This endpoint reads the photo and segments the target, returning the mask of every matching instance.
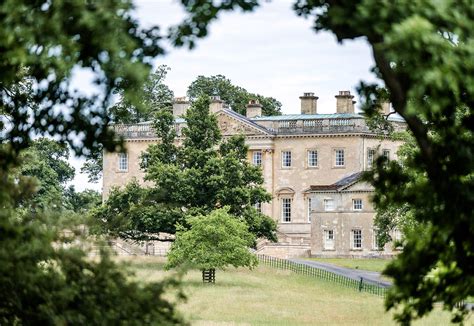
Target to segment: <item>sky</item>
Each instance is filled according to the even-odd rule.
[[[282,102],[282,114],[294,114],[300,112],[300,96],[305,92],[314,92],[318,98],[318,113],[333,113],[336,109],[335,95],[341,90],[350,90],[357,97],[355,89],[361,80],[374,82],[374,77],[370,70],[373,65],[371,52],[365,40],[347,41],[340,45],[332,34],[325,32],[314,33],[311,21],[297,16],[291,8],[293,0],[274,0],[270,2],[262,1],[262,6],[252,13],[231,12],[222,14],[218,20],[211,24],[210,32],[206,38],[199,40],[195,49],[191,50],[183,48],[178,49],[167,46],[167,55],[156,58],[155,65],[165,64],[171,68],[165,82],[174,92],[176,97],[185,96],[187,87],[199,75],[210,76],[220,74],[230,79],[233,84],[240,86],[251,92],[273,97]],[[168,0],[143,0],[135,2],[137,9],[135,15],[143,26],[158,25],[164,31],[170,26],[177,24],[186,16],[178,1]],[[83,163],[83,159],[73,158],[69,161],[76,169],[76,177],[72,183],[79,191],[89,188],[101,191],[102,181],[97,184],[88,184],[86,176],[79,173],[80,167]]]

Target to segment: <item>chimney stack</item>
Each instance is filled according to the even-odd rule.
[[[173,116],[178,117],[183,116],[187,113],[186,112],[190,105],[190,103],[187,99],[186,97],[176,97],[175,99],[174,97],[173,108]]]
[[[381,109],[380,107],[381,113],[381,114],[386,115],[390,114],[391,110],[391,103],[388,101],[383,101],[380,103]]]
[[[224,101],[220,99],[220,96],[211,96],[211,100],[210,109],[211,113],[215,113],[214,114],[222,110],[226,107]]]
[[[246,107],[246,117],[249,118],[259,117],[262,116],[262,106],[259,102],[258,100],[250,100]]]
[[[306,92],[303,94],[304,95],[299,97],[301,101],[301,114],[317,114],[317,103],[318,97],[313,94],[315,93],[311,92]]]
[[[354,113],[354,107],[355,101],[353,101],[354,96],[350,94],[350,91],[339,91],[339,95],[334,96],[337,98],[336,111],[338,113]]]

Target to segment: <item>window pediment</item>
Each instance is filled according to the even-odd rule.
[[[279,197],[283,196],[287,196],[290,197],[294,196],[295,192],[292,188],[288,187],[284,187],[279,189],[278,189],[276,193]]]

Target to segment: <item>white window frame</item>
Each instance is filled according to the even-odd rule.
[[[290,223],[292,219],[291,213],[292,207],[292,198],[284,197],[282,198],[281,199],[281,219],[282,223]]]
[[[128,170],[128,154],[126,153],[118,153],[118,163],[117,161],[118,166],[117,170],[123,172],[127,172]]]
[[[281,164],[282,168],[291,168],[292,166],[292,152],[290,151],[282,151],[281,154]]]
[[[252,152],[252,163],[254,166],[258,166],[261,167],[263,162],[262,159],[263,158],[262,151],[257,150]]]
[[[335,248],[335,234],[333,229],[327,229],[323,230],[323,249],[326,250],[334,250]]]
[[[314,168],[318,167],[318,151],[314,149],[309,149],[311,150],[307,150],[307,167],[310,168]]]
[[[358,228],[351,230],[351,248],[354,250],[361,250],[362,248],[362,239],[363,241],[362,233],[362,229]]]
[[[372,244],[373,250],[377,250],[379,251],[384,249],[380,246],[380,245],[377,240],[377,230],[375,227],[372,231],[373,239]]]
[[[395,246],[395,243],[399,243],[403,240],[403,236],[401,231],[398,229],[394,229],[392,232],[392,241],[394,245],[394,249],[399,250],[403,249],[403,245],[399,245]]]
[[[335,209],[334,203],[334,199],[330,198],[328,198],[323,200],[324,206],[324,211],[334,211]],[[330,202],[330,206],[329,204]]]
[[[313,201],[311,197],[308,197],[307,200],[307,218],[309,223],[311,223],[311,215],[313,204],[312,206],[313,202]]]
[[[363,209],[363,203],[362,199],[358,198],[356,198],[352,200],[353,206],[353,210],[356,211],[362,211]]]
[[[388,149],[383,149],[382,153],[383,157],[384,157],[388,160],[390,160],[390,150]]]
[[[254,207],[257,211],[261,213],[262,211],[262,203],[260,202],[256,202],[254,205]]]
[[[344,167],[345,165],[345,150],[340,148],[334,150],[335,156],[334,166],[337,167]]]
[[[372,168],[373,167],[376,155],[376,150],[372,148],[369,148],[367,151],[367,166],[368,168]]]

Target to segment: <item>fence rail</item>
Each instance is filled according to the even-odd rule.
[[[369,283],[362,278],[357,280],[341,275],[322,269],[284,259],[262,255],[257,255],[260,262],[274,268],[289,270],[298,274],[301,274],[340,284],[346,287],[355,289],[361,292],[365,292],[384,297],[387,292],[387,288]]]

